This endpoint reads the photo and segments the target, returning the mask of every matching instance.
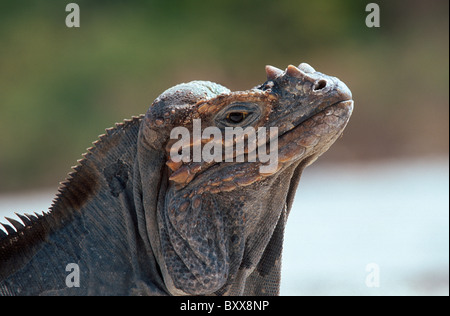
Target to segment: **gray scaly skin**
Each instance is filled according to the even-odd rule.
[[[231,92],[225,87],[211,82],[195,81],[168,89],[155,100],[145,115],[135,117],[108,130],[92,147],[61,186],[49,212],[42,215],[18,215],[20,220],[8,219],[12,225],[4,224],[6,234],[0,230],[0,295],[275,295],[279,294],[282,244],[284,229],[302,171],[328,149],[342,133],[353,110],[352,96],[348,88],[336,78],[317,72],[306,63],[296,67],[291,65],[284,71],[271,66],[266,67],[267,81],[248,91]],[[194,119],[201,119],[202,130],[208,127],[278,127],[278,168],[264,173],[260,173],[261,162],[176,162],[171,159],[170,148],[175,140],[169,138],[172,128],[183,126],[192,132]],[[69,273],[65,270],[68,263],[77,263],[80,270],[80,287],[67,287],[65,281]]]

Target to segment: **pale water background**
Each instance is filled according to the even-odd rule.
[[[283,261],[281,295],[449,295],[449,162],[446,158],[408,161],[397,161],[364,165],[360,164],[335,166],[313,165],[304,172],[286,230]],[[40,192],[0,196],[0,216],[14,216],[13,212],[30,212],[46,210],[50,205],[55,192]],[[366,287],[366,278],[373,276],[365,267],[373,262],[379,269],[379,287]]]

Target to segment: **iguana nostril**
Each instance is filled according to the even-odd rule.
[[[314,85],[313,89],[314,91],[318,91],[324,89],[326,87],[327,83],[327,81],[325,80],[321,80],[317,81]]]

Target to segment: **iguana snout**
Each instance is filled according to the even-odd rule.
[[[270,126],[278,127],[279,143],[279,168],[288,162],[315,155],[315,159],[326,150],[342,131],[350,118],[353,108],[352,93],[344,83],[337,78],[320,73],[306,63],[302,63],[297,67],[290,65],[283,71],[272,66],[266,66],[267,82],[256,88],[271,94],[276,100],[268,121]]]
[[[268,92],[276,97],[277,103],[274,107],[269,120],[272,126],[276,126],[281,129],[279,135],[295,126],[299,125],[304,121],[327,108],[328,107],[343,101],[348,101],[352,100],[352,94],[346,85],[336,77],[329,76],[316,71],[309,64],[303,63],[298,67],[290,65],[283,71],[272,66],[266,66],[267,82],[255,88]]]

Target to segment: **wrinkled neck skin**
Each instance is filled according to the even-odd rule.
[[[152,173],[147,170],[146,158],[138,161],[142,190],[142,202],[136,202],[138,210],[143,216],[138,216],[140,232],[147,241],[147,246],[151,248],[159,265],[167,291],[172,295],[245,295],[247,280],[257,267],[279,221],[283,230],[287,214],[287,202],[290,189],[295,191],[303,166],[300,161],[277,175],[256,183],[241,190],[226,192],[196,194],[194,187],[200,186],[202,181],[195,181],[184,189],[178,190],[167,179],[167,169],[164,173],[160,184],[153,183]],[[214,171],[216,175],[230,172],[226,165]],[[139,148],[139,157],[147,157],[146,148]],[[150,187],[160,189],[156,194],[148,194]],[[275,295],[280,284],[273,284]],[[274,263],[271,267],[275,270],[281,265]],[[211,178],[213,172],[205,175],[205,179]],[[264,271],[265,276],[272,271]],[[279,276],[279,271],[272,272]],[[284,212],[283,220],[279,219]]]

